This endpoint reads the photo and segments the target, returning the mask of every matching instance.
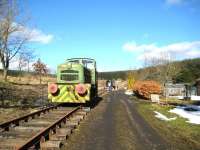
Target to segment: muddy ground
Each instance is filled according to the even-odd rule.
[[[67,141],[62,149],[79,150],[124,150],[146,150],[151,149],[157,150],[176,149],[175,147],[171,147],[140,115],[135,108],[134,101],[130,101],[128,97],[121,92],[112,92],[105,96],[104,96],[99,105],[95,107],[81,124],[79,128],[74,132]]]

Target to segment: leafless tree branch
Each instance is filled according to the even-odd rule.
[[[4,80],[8,79],[7,78],[7,72],[9,68],[10,61],[20,52],[24,50],[24,47],[27,43],[29,38],[26,32],[26,36],[22,34],[23,35],[19,35],[19,33],[24,33],[25,23],[19,21],[20,15],[17,3],[17,0],[1,0],[0,3],[0,60],[2,64],[4,72]]]

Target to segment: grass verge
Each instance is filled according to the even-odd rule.
[[[200,149],[200,125],[196,125],[192,124],[186,122],[186,119],[179,117],[176,115],[169,112],[168,111],[174,106],[162,106],[155,104],[144,102],[139,101],[137,104],[138,111],[144,118],[160,135],[169,143],[176,149],[189,150],[193,149],[197,150]],[[167,116],[168,117],[172,117],[177,116],[177,120],[167,121],[162,121],[155,117],[155,113],[152,111],[157,111]]]

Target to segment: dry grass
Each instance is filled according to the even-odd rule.
[[[38,109],[25,108],[27,109],[15,108],[0,108],[0,123],[2,123],[6,121],[10,120],[17,117],[25,115],[26,113],[30,113],[37,110]]]
[[[8,76],[8,82],[16,84],[30,84],[35,85],[40,84],[40,81],[39,76],[35,75],[36,76],[32,75],[24,75],[26,76],[18,77]],[[43,76],[42,79],[42,84],[47,84],[49,82],[56,82],[56,78],[54,77],[47,76]],[[1,74],[0,77],[0,81],[3,81],[3,78]]]
[[[3,79],[2,75],[0,75],[0,106],[4,101],[4,106],[6,106],[10,105],[14,106],[18,105],[22,103],[29,105],[30,105],[34,104],[36,100],[41,99],[47,99],[47,83],[50,82],[56,82],[56,78],[51,77],[47,76],[42,77],[42,85],[40,85],[39,76],[29,75],[28,74],[23,76],[22,75],[21,79],[18,77],[8,76],[8,82],[4,82]],[[36,109],[26,108],[20,108],[16,107],[10,108],[2,108],[1,106],[0,111],[0,123],[4,122],[13,118],[18,117],[35,110]]]
[[[161,98],[160,101],[166,103],[170,105],[176,105],[174,106],[179,105],[183,105],[192,104],[196,103],[196,101],[186,100],[181,100],[174,98],[168,98],[164,99],[166,98]]]
[[[4,77],[0,76],[0,100],[2,105],[19,105],[22,103],[27,105],[31,105],[36,101],[40,99],[42,99],[46,100],[47,98],[47,83],[50,82],[56,82],[56,78],[48,76],[43,76],[42,79],[42,84],[40,84],[39,78],[40,77],[28,74],[26,75],[25,75],[20,78],[18,77],[8,76],[8,80],[9,81],[5,82],[2,80],[3,78]]]

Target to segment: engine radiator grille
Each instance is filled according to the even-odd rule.
[[[59,79],[66,81],[74,81],[79,79],[78,76],[78,74],[61,74],[61,78]]]

